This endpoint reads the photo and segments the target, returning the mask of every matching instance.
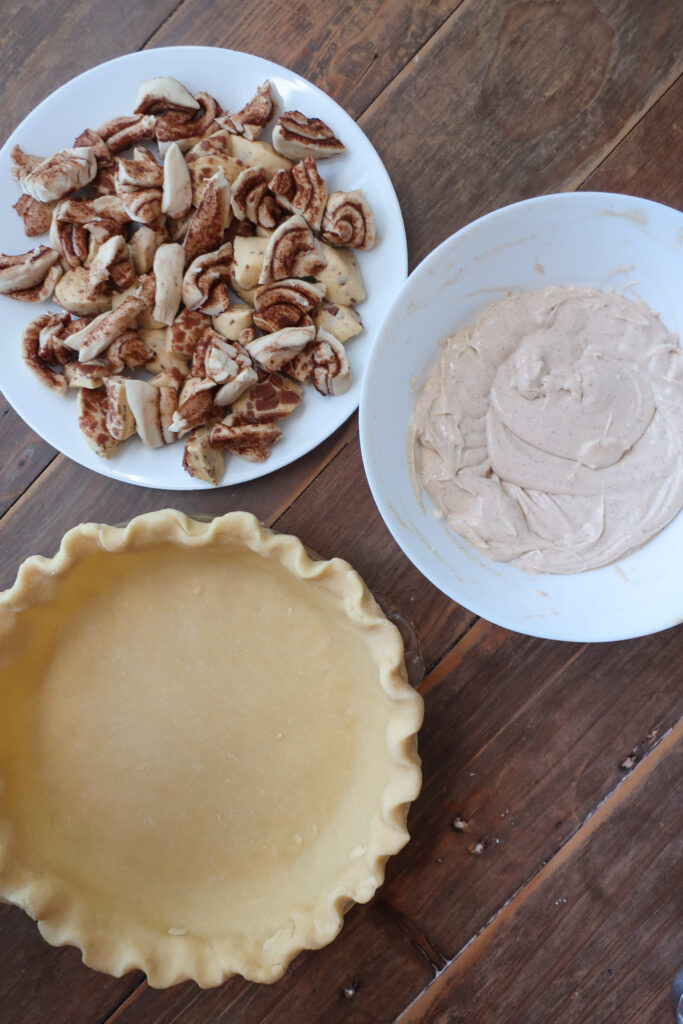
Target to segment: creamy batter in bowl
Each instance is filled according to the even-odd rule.
[[[573,573],[611,563],[646,542],[673,518],[683,506],[683,356],[678,341],[644,303],[590,289],[552,287],[510,296],[490,306],[473,325],[443,340],[440,360],[416,401],[410,432],[409,452],[424,487],[450,525],[482,553],[532,572]]]
[[[532,635],[580,642],[614,640],[650,633],[683,622],[683,575],[677,571],[683,539],[683,514],[677,515],[653,537],[616,561],[585,571],[529,572],[508,561],[498,561],[478,550],[450,526],[427,491],[415,495],[408,459],[408,433],[416,399],[441,358],[440,339],[477,322],[487,308],[510,296],[556,287],[589,289],[641,301],[657,314],[665,330],[680,338],[683,328],[683,213],[643,199],[606,193],[566,193],[535,198],[489,213],[445,240],[414,270],[385,317],[370,358],[361,396],[360,435],[363,460],[372,493],[387,527],[407,557],[437,587],[460,604],[492,622]]]

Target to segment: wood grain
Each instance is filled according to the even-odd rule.
[[[364,474],[358,438],[354,438],[333,462],[275,523],[282,532],[295,532],[312,548],[324,557],[340,556],[348,559],[362,576],[372,591],[389,599],[395,607],[412,621],[418,632],[426,665],[430,669],[468,628],[476,620],[474,614],[456,604],[431,585],[403,554],[393,541],[377,510]]]
[[[298,0],[292,3],[270,0],[255,4],[228,4],[225,18],[217,18],[215,6],[200,0],[186,0],[151,39],[151,45],[157,46],[187,43],[218,46],[250,52],[285,65],[319,86],[357,118],[458,6],[461,0],[435,0],[429,3],[415,3],[410,0],[363,0],[342,4],[332,0]]]
[[[284,978],[273,986],[253,985],[235,977],[218,989],[202,991],[191,983],[160,992],[142,986],[115,1017],[115,1024],[251,1024],[257,1020],[260,1024],[357,1024],[384,1023],[394,1019],[410,999],[415,998],[435,975],[431,965],[389,918],[372,905],[350,911],[341,934],[330,947],[296,957]]]
[[[55,457],[58,453],[38,437],[13,410],[5,398],[0,394],[0,435],[2,439],[2,448],[3,468],[0,477],[0,517],[19,498],[24,491]]]
[[[587,177],[581,188],[591,190],[621,192],[651,199],[680,209],[683,205],[683,177],[680,170],[683,165],[683,78],[679,78],[641,121],[633,129],[611,155]]]
[[[490,210],[533,195],[576,188],[683,70],[683,5],[672,0],[655,0],[645,8],[640,0],[565,0],[561,2],[483,3],[466,0],[359,120],[387,166],[407,218],[409,248],[412,266],[457,228]]]
[[[680,960],[680,945],[671,942],[683,917],[683,863],[680,856],[680,840],[683,829],[683,720],[621,785],[609,801],[601,805],[569,842],[503,910],[495,921],[469,945],[418,1001],[399,1018],[400,1024],[451,1024],[494,1020],[503,1024],[564,1024],[568,1022],[661,1024],[669,1019],[668,990]]]
[[[121,523],[144,512],[170,507],[189,513],[220,514],[237,508],[252,512],[265,522],[270,522],[295,499],[356,432],[355,420],[351,419],[317,449],[285,469],[245,484],[208,491],[166,491],[142,488],[97,475],[59,455],[39,479],[12,507],[0,521],[0,588],[11,585],[20,562],[30,554],[54,554],[65,531],[83,521]]]
[[[3,905],[0,909],[0,947],[4,953],[0,961],[0,1018],[3,1024],[71,1024],[88,1024],[105,1019],[140,983],[143,976],[139,973],[130,974],[121,979],[101,975],[84,966],[79,952],[73,948],[54,949],[42,939],[35,924],[18,908]]]
[[[425,680],[426,715],[420,741],[425,783],[412,815],[412,841],[400,864],[391,864],[382,897],[418,927],[447,959],[451,959],[563,845],[624,776],[622,765],[635,748],[634,762],[648,750],[683,713],[679,656],[683,634],[679,628],[636,641],[584,647],[524,637],[480,621],[436,669],[437,681]]]
[[[3,0],[0,33],[0,50],[4,58],[0,64],[0,91],[3,101],[0,107],[0,144],[36,105],[58,86],[91,67],[127,52],[141,48],[160,23],[175,9],[180,0],[155,0],[151,3],[119,5],[108,0],[34,0],[29,4],[16,0]]]

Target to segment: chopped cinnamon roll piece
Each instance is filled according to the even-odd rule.
[[[235,217],[241,220],[247,219],[253,223],[268,229],[274,229],[282,216],[275,200],[268,193],[268,180],[260,168],[245,168],[238,176],[232,184],[231,206]]]
[[[192,203],[192,187],[188,167],[178,145],[174,142],[169,145],[165,154],[163,167],[162,212],[173,218],[183,218],[189,213]]]
[[[51,368],[47,359],[43,358],[40,353],[40,336],[43,329],[54,327],[62,328],[64,324],[64,318],[62,314],[54,314],[46,313],[36,318],[24,328],[21,337],[21,345],[22,357],[25,363],[45,386],[62,395],[67,392],[67,383],[62,373]]]
[[[231,356],[234,361],[237,369],[233,376],[225,380],[219,387],[214,397],[215,405],[220,406],[226,406],[231,405],[250,388],[258,382],[259,376],[248,353],[239,342],[233,342]]]
[[[138,332],[142,341],[152,353],[151,358],[146,362],[145,367],[150,373],[158,374],[163,371],[172,371],[177,370],[183,378],[189,373],[188,361],[170,348],[170,327],[165,327],[161,329],[152,329],[140,328]]]
[[[76,353],[65,345],[65,339],[72,331],[73,322],[67,312],[63,314],[48,314],[49,320],[39,329],[38,342],[38,356],[45,362],[52,365],[58,365],[63,367],[68,363],[74,361],[76,357]]]
[[[57,215],[61,204],[60,203],[53,214],[49,235],[50,241],[63,260],[67,267],[72,269],[82,267],[88,257],[90,250],[88,232],[84,224],[62,219]],[[75,204],[77,201],[67,201]]]
[[[54,289],[54,301],[64,309],[77,316],[89,316],[103,313],[111,308],[111,296],[105,292],[93,293],[91,289],[89,270],[82,266],[77,266],[61,276]]]
[[[119,373],[126,368],[136,368],[144,366],[153,359],[154,353],[144,342],[138,333],[132,329],[126,329],[106,350],[106,356],[110,371],[113,375]]]
[[[345,248],[338,248],[322,243],[322,251],[326,261],[325,267],[316,274],[317,279],[326,286],[329,303],[345,306],[353,306],[363,301],[367,297],[356,258],[352,250]]]
[[[105,122],[96,130],[96,134],[106,143],[112,156],[124,151],[139,142],[153,139],[155,130],[155,119],[152,115],[135,114],[116,117]]]
[[[341,306],[334,304],[324,305],[314,314],[313,318],[317,328],[327,331],[343,343],[362,332],[363,326],[360,316],[354,308],[349,306]]]
[[[247,301],[253,301],[253,296],[246,298],[242,293],[249,292],[257,286],[262,271],[265,253],[268,245],[269,239],[256,236],[246,237],[238,236],[233,239],[233,264],[231,274],[231,285],[234,291],[241,297],[245,297]]]
[[[298,383],[277,373],[271,373],[263,380],[257,383],[232,404],[232,411],[244,416],[249,422],[260,423],[272,422],[290,415],[296,408],[301,400],[302,390]]]
[[[175,319],[170,328],[169,344],[172,351],[186,358],[192,357],[198,342],[211,327],[211,319],[205,314],[199,310],[183,309]]]
[[[168,241],[183,243],[194,214],[191,209],[185,217],[176,219],[171,218],[167,218],[165,225],[165,231]]]
[[[208,375],[205,368],[205,359],[215,333],[210,325],[199,338],[195,347],[192,357],[190,372],[191,377],[207,379]]]
[[[113,291],[121,291],[131,286],[136,281],[136,273],[133,265],[129,248],[123,236],[117,235],[104,242],[99,249],[89,268],[89,287],[91,295],[104,294],[109,294]]]
[[[327,189],[324,179],[319,175],[315,160],[311,157],[306,157],[290,170],[279,171],[272,179],[268,186],[275,196],[279,204],[287,210],[301,215],[313,230],[319,231],[327,200]]]
[[[329,244],[339,246],[348,246],[355,249],[365,250],[373,248],[377,242],[377,235],[374,217],[371,209],[360,190],[348,192],[333,192],[329,196],[322,221],[322,239]]]
[[[263,266],[259,278],[259,283],[264,284],[290,277],[316,276],[325,267],[326,261],[319,243],[306,222],[300,215],[295,214],[280,225],[269,238],[264,254]]]
[[[108,144],[97,132],[87,128],[74,141],[74,147],[91,147],[94,151],[97,163],[97,171],[90,184],[90,191],[92,195],[114,194],[115,190],[114,178],[116,167],[112,152]]]
[[[134,156],[132,160],[117,157],[117,167],[115,179],[116,194],[132,219],[151,226],[159,225],[162,214],[161,205],[162,201],[163,169],[148,150],[139,147],[134,150]]]
[[[68,199],[58,203],[54,210],[50,230],[50,242],[70,268],[80,267],[89,260],[94,250],[109,238],[121,234],[127,234],[130,217],[116,195],[89,200]]]
[[[116,338],[136,323],[138,315],[145,306],[141,299],[129,295],[116,309],[102,314],[68,338],[68,345],[79,352],[79,360],[84,361],[89,361],[107,349]]]
[[[78,397],[78,424],[89,446],[101,457],[107,458],[120,449],[122,442],[112,437],[107,426],[107,415],[109,404],[106,392],[103,388],[93,390],[86,388],[81,388]]]
[[[75,139],[73,144],[74,148],[91,147],[93,150],[99,166],[102,163],[110,163],[112,156],[111,151],[107,143],[98,132],[91,129],[86,129]]]
[[[283,328],[310,324],[311,320],[307,315],[325,296],[325,286],[317,282],[313,282],[292,278],[261,286],[254,291],[254,323],[262,330],[269,332],[277,331]]]
[[[46,233],[49,229],[51,224],[53,211],[58,201],[42,202],[26,194],[22,194],[20,198],[13,206],[23,221],[25,234],[29,237],[34,237]]]
[[[199,255],[217,248],[222,239],[223,233],[232,216],[230,204],[230,185],[220,170],[206,183],[200,202],[190,223],[184,242],[186,260],[189,264]]]
[[[14,164],[13,171],[23,192],[42,202],[58,200],[76,191],[92,181],[97,172],[97,161],[94,149],[88,146],[61,150],[34,166],[28,171],[29,163],[19,147],[15,146],[11,154]]]
[[[241,346],[232,344],[212,331],[208,339],[208,343],[204,355],[204,374],[219,386],[235,379],[244,367],[248,361],[245,357]]]
[[[121,201],[115,196],[105,196],[90,200],[67,199],[57,204],[54,210],[50,232],[50,239],[54,247],[71,266],[77,266],[87,258],[90,250],[88,239],[99,245],[116,235],[126,235],[131,218]]]
[[[154,276],[156,280],[155,299],[153,314],[154,319],[159,322],[171,326],[178,312],[182,297],[183,272],[185,263],[185,253],[182,246],[177,243],[165,243],[156,250],[153,266]]]
[[[339,395],[348,391],[351,383],[351,368],[343,346],[334,336],[322,330],[318,330],[315,340],[307,345],[283,370],[299,382],[304,383],[311,381],[318,392],[323,395]]]
[[[116,170],[116,163],[113,159],[110,163],[99,165],[97,174],[89,186],[89,190],[92,195],[97,198],[105,196],[115,196],[116,192],[115,184]]]
[[[210,443],[213,448],[222,450],[226,449],[250,462],[262,463],[269,457],[273,444],[282,436],[282,432],[274,422],[252,422],[235,413],[231,413],[221,422],[214,425],[210,432]]]
[[[171,143],[175,142],[182,151],[186,151],[207,135],[217,128],[216,119],[222,112],[220,106],[214,98],[206,93],[198,93],[196,97],[197,110],[193,112],[172,111],[156,117],[156,136],[160,153],[163,157]]]
[[[251,307],[240,304],[235,304],[230,306],[228,310],[212,318],[212,325],[217,332],[231,341],[238,341],[241,331],[252,326],[253,316]]]
[[[131,238],[129,245],[136,272],[141,275],[148,273],[152,270],[155,252],[166,240],[166,232],[162,229],[156,230],[145,225],[140,225]],[[173,242],[178,239],[169,239]]]
[[[172,426],[172,420],[178,403],[176,387],[158,386],[148,381],[126,380],[126,399],[135,421],[135,428],[142,441],[148,447],[155,448],[175,442],[177,435]]]
[[[345,151],[345,147],[324,122],[317,118],[308,118],[300,111],[288,111],[281,115],[273,130],[273,145],[277,152],[291,159],[301,159],[309,155],[317,159],[339,154]]]
[[[106,423],[107,431],[114,439],[122,442],[135,432],[135,420],[128,401],[125,378],[110,376],[103,381],[107,398]]]
[[[162,447],[166,442],[163,435],[160,417],[160,406],[161,390],[148,382],[139,380],[126,380],[125,387],[126,401],[134,419],[135,429],[144,445],[151,448]]]
[[[183,467],[191,476],[216,486],[223,473],[224,467],[224,459],[222,453],[216,448],[211,448],[210,439],[211,428],[206,426],[193,429],[186,441],[183,456]]]
[[[42,301],[50,297],[58,280],[62,273],[62,269],[59,263],[59,255],[54,249],[41,245],[26,253],[15,255],[0,255],[0,294],[25,301]]]
[[[194,310],[207,305],[211,306],[215,304],[215,296],[212,302],[212,296],[216,288],[222,284],[226,286],[229,280],[233,254],[233,246],[229,241],[213,252],[208,252],[196,257],[191,263],[185,273],[182,286],[182,300],[188,310]]]
[[[192,147],[185,157],[189,170],[192,185],[193,205],[198,206],[202,196],[204,188],[208,180],[218,172],[222,172],[227,181],[231,184],[244,169],[246,165],[232,155],[233,139],[229,132],[223,129],[208,136]]]
[[[220,282],[213,287],[207,300],[201,308],[210,316],[218,316],[230,308],[231,301],[227,282]]]
[[[299,327],[287,327],[273,333],[262,336],[246,344],[246,349],[254,360],[267,371],[274,372],[281,369],[293,359],[307,345],[315,338],[316,330],[313,323]]]
[[[147,114],[162,115],[172,111],[177,112],[193,113],[199,110],[199,103],[187,89],[177,80],[168,76],[157,76],[144,80],[138,88],[135,103],[134,114]]]
[[[258,139],[252,140],[240,135],[230,135],[232,157],[242,162],[245,166],[261,168],[269,180],[280,170],[292,168],[291,161],[276,152],[274,148],[268,143]]]
[[[15,145],[10,152],[11,168],[11,175],[14,181],[18,183],[43,163],[45,158],[43,157],[25,153],[19,145]]]
[[[102,386],[105,378],[109,376],[109,368],[106,360],[92,360],[84,363],[78,361],[70,362],[63,367],[63,372],[69,388],[81,388],[96,389]]]
[[[233,145],[231,133],[224,129],[219,129],[196,143],[186,154],[186,159],[189,165],[201,159],[208,158],[227,159],[233,157]]]
[[[237,113],[225,115],[217,119],[219,124],[233,134],[241,135],[250,140],[256,139],[262,132],[273,111],[273,101],[270,83],[267,79],[258,89],[254,97]]]
[[[172,420],[172,428],[179,436],[196,427],[205,425],[214,415],[214,409],[213,392],[216,386],[212,380],[198,377],[191,377],[186,380],[181,389],[178,398],[178,405]]]

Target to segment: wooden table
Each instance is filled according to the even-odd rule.
[[[342,555],[416,623],[425,657],[424,789],[410,816],[412,842],[390,865],[386,884],[371,904],[351,910],[339,939],[323,951],[299,956],[282,982],[263,988],[234,978],[218,990],[200,991],[193,983],[154,992],[136,972],[117,980],[86,969],[75,950],[44,945],[34,924],[15,907],[0,912],[0,1021],[4,1024],[203,1024],[207,1022],[449,1022],[541,1024],[548,1022],[666,1022],[669,983],[683,956],[683,719],[683,629],[619,644],[573,645],[532,639],[496,628],[448,600],[423,579],[395,546],[375,508],[363,475],[355,417],[317,450],[287,469],[247,485],[208,492],[162,493],[109,481],[70,462],[36,437],[2,400],[0,543],[2,582],[9,586],[20,561],[31,552],[53,553],[64,530],[83,520],[117,521],[168,505],[212,514],[243,507],[326,555]],[[137,48],[193,43],[240,48],[288,65],[329,92],[357,119],[382,156],[397,189],[407,227],[411,267],[460,226],[491,209],[539,193],[582,188],[629,192],[681,207],[683,199],[683,6],[680,0],[559,0],[515,3],[508,0],[314,0],[243,2],[156,0],[132,5],[103,0],[3,0],[1,26],[2,138],[53,88],[94,64]]]

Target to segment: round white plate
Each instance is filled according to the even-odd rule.
[[[680,338],[683,328],[683,214],[658,204],[629,196],[595,193],[572,193],[535,198],[498,210],[465,227],[434,250],[412,274],[383,321],[368,363],[361,396],[360,434],[364,463],[374,498],[391,533],[410,560],[446,595],[492,622],[534,636],[573,641],[607,641],[648,634],[683,621],[683,575],[680,571],[683,542],[683,513],[641,549],[613,565],[575,575],[528,575],[518,568],[485,558],[434,516],[434,505],[424,493],[420,502],[411,484],[407,461],[407,431],[416,396],[437,361],[439,339],[474,321],[482,310],[510,292],[543,288],[551,284],[589,286],[642,298]]]
[[[11,207],[21,193],[11,177],[9,151],[17,143],[27,152],[45,155],[72,145],[75,137],[86,128],[95,128],[110,117],[133,112],[138,85],[146,78],[163,74],[177,78],[193,92],[202,90],[214,95],[225,110],[238,111],[253,95],[258,85],[270,78],[277,105],[277,112],[294,109],[326,121],[348,149],[345,154],[318,162],[329,191],[362,189],[374,211],[380,242],[374,250],[357,254],[368,297],[358,308],[366,330],[346,346],[354,377],[350,391],[341,396],[324,398],[308,387],[297,411],[281,423],[283,435],[264,464],[251,464],[237,457],[227,457],[221,485],[236,484],[279,469],[313,449],[339,427],[358,406],[362,378],[370,347],[386,309],[407,277],[407,255],[405,233],[398,201],[389,177],[377,153],[353,119],[325,93],[290,70],[255,56],[217,48],[186,46],[136,52],[97,66],[65,84],[42,102],[14,132],[0,152],[0,252],[20,253],[48,240],[44,238],[26,239],[21,219]],[[77,425],[75,392],[63,398],[51,392],[36,379],[20,358],[19,336],[25,324],[47,309],[57,309],[54,303],[26,304],[0,296],[3,325],[3,357],[0,363],[0,389],[22,418],[44,439],[76,462],[113,478],[151,487],[186,490],[212,487],[191,477],[182,468],[182,442],[155,450],[146,449],[137,438],[131,438],[111,460],[101,459],[89,448]],[[261,136],[270,142],[270,129]]]

